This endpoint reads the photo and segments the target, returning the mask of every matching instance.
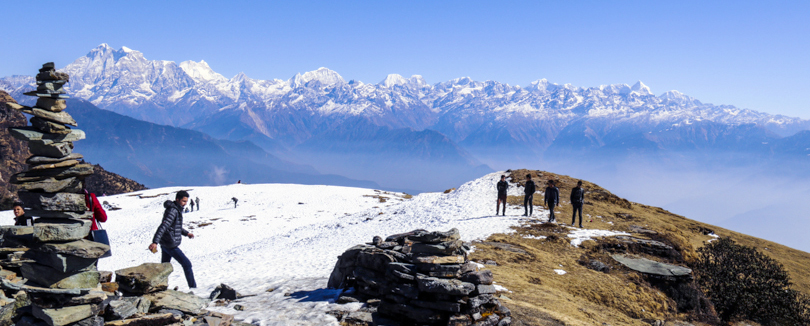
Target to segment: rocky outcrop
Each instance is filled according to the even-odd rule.
[[[94,174],[85,178],[85,186],[88,191],[100,195],[112,195],[124,193],[128,193],[147,189],[147,187],[142,184],[130,179],[108,171],[97,164],[93,166],[94,170]]]
[[[7,103],[17,104],[17,103],[9,94],[4,91],[0,90],[0,209],[4,210],[9,209],[15,200],[15,194],[17,189],[14,185],[9,184],[9,180],[12,175],[25,169],[25,159],[31,155],[24,141],[13,138],[8,131],[8,127],[21,126],[26,125],[26,118],[22,113],[9,107]]]

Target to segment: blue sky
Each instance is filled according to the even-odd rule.
[[[391,72],[407,76],[420,73],[430,84],[467,76],[477,80],[493,80],[523,86],[541,78],[582,87],[642,81],[657,95],[675,89],[708,103],[723,104],[810,119],[810,25],[805,18],[810,12],[810,2],[698,1],[520,1],[499,2],[457,1],[302,1],[288,2],[254,1],[70,1],[37,3],[4,1],[0,6],[4,13],[3,49],[0,53],[0,75],[33,74],[42,62],[53,61],[61,68],[102,43],[139,50],[150,60],[205,60],[216,71],[230,78],[241,71],[256,79],[288,79],[296,73],[327,67],[347,78],[375,84]]]

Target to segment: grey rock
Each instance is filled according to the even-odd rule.
[[[450,316],[447,326],[467,326],[472,324],[472,318],[468,315],[464,314],[466,315],[456,315]]]
[[[437,231],[415,235],[408,237],[411,240],[415,242],[431,243],[454,242],[460,239],[460,234],[458,229],[454,228],[450,230],[445,232]]]
[[[36,192],[36,191],[51,192],[77,192],[82,190],[82,181],[77,178],[73,177],[64,179],[48,178],[40,181],[28,182],[18,185],[18,188],[22,190]]]
[[[51,326],[46,323],[31,316],[25,315],[27,316],[24,316],[13,325],[17,326]]]
[[[101,326],[105,325],[105,321],[103,317],[97,316],[94,316],[87,318],[77,322],[69,325],[70,326]]]
[[[98,271],[92,270],[75,273],[64,273],[47,266],[34,263],[27,263],[22,265],[21,270],[23,277],[32,281],[45,287],[64,289],[73,289],[94,288],[98,286],[99,275]]]
[[[115,271],[116,281],[119,285],[121,289],[127,292],[138,294],[142,294],[166,290],[168,287],[168,278],[174,269],[170,263],[145,263],[138,266],[123,269]]]
[[[33,235],[33,226],[21,226],[5,225],[0,227],[0,233],[4,238],[8,236],[9,237],[16,237],[29,235]]]
[[[58,123],[73,126],[77,126],[76,121],[66,112],[54,112],[34,107],[32,110],[33,114],[37,117],[48,120]],[[61,98],[60,96],[56,98]]]
[[[195,314],[199,314],[202,309],[207,306],[208,300],[195,295],[171,290],[151,293],[144,296],[152,302],[152,310],[167,309],[174,309],[179,310],[185,313]]]
[[[511,325],[511,321],[512,321],[511,317],[508,316],[503,318],[498,322],[497,326],[507,326]]]
[[[367,284],[374,287],[380,287],[386,283],[383,276],[379,274],[379,273],[369,269],[361,267],[357,267],[354,271],[355,278],[366,283]]]
[[[416,236],[420,236],[429,232],[423,229],[418,229],[416,230],[404,233],[397,234],[389,236],[385,239],[385,242],[396,242],[400,244],[404,244],[404,239],[409,238]]]
[[[35,249],[47,253],[56,253],[75,256],[83,258],[99,258],[110,250],[109,246],[104,244],[83,239],[74,241],[61,243],[43,243],[38,245]]]
[[[692,270],[685,267],[658,262],[643,258],[632,258],[625,255],[617,254],[612,256],[613,259],[632,270],[646,274],[668,277],[683,277],[691,275]]]
[[[492,300],[493,300],[493,296],[490,294],[482,294],[477,296],[471,297],[469,298],[468,303],[469,307],[473,309],[488,303]]]
[[[127,300],[113,300],[109,302],[106,311],[106,320],[118,320],[127,318],[137,313],[138,311],[135,304]]]
[[[71,133],[71,129],[61,124],[55,123],[48,120],[43,119],[36,117],[30,119],[31,124],[35,129],[45,133],[67,135]]]
[[[389,270],[393,270],[401,272],[407,274],[415,275],[417,271],[416,265],[404,263],[394,262],[387,264],[387,269]]]
[[[61,142],[46,144],[40,141],[29,141],[28,144],[28,148],[30,152],[34,155],[40,156],[44,156],[58,158],[62,157],[72,154],[73,146],[72,142]]]
[[[597,271],[605,273],[609,273],[611,269],[610,266],[609,266],[602,262],[597,260],[592,260],[585,266],[588,268]]]
[[[66,307],[51,309],[44,309],[34,305],[32,307],[32,311],[34,316],[44,321],[48,324],[54,326],[63,326],[86,319],[99,313],[102,309],[102,305],[94,305],[83,305]]]
[[[461,304],[455,302],[435,301],[411,300],[410,303],[415,306],[425,308],[442,311],[448,311],[446,312],[456,313],[461,311]]]
[[[444,294],[453,295],[466,295],[475,290],[475,284],[464,282],[454,279],[441,279],[433,277],[429,277],[425,278],[420,278],[416,280],[420,291],[423,292]]]
[[[460,240],[453,240],[455,241],[450,241],[432,244],[426,243],[414,243],[411,247],[411,252],[417,254],[445,255],[452,255],[462,246],[463,242]]]
[[[58,99],[68,99],[70,98],[67,94],[61,93],[52,94],[48,93],[42,93],[38,91],[31,91],[23,93],[24,95],[42,97],[48,97]]]
[[[396,270],[390,269],[388,269],[385,274],[390,280],[400,283],[404,281],[405,282],[410,282],[414,281],[416,276],[414,275],[404,273]]]
[[[18,192],[19,197],[26,205],[26,207],[39,210],[75,211],[86,211],[87,207],[84,195],[75,193],[45,193],[27,192]]]
[[[161,314],[171,314],[177,317],[177,318],[181,318],[185,316],[185,314],[181,311],[174,309],[161,309],[156,313]]]
[[[26,164],[33,165],[47,164],[51,164],[61,162],[67,160],[82,160],[84,155],[77,153],[73,153],[64,157],[56,158],[41,156],[32,156],[26,159]]]
[[[25,258],[36,260],[36,263],[50,267],[62,273],[68,273],[91,270],[95,270],[97,259],[93,258],[84,258],[71,255],[63,254],[52,252],[42,252],[34,250],[30,250],[24,254]]]
[[[182,320],[178,317],[170,313],[166,313],[162,314],[149,315],[141,317],[127,319],[123,320],[111,321],[105,323],[105,326],[154,326],[175,325]]]
[[[408,298],[413,299],[417,299],[419,295],[419,290],[415,285],[407,284],[394,284],[389,288],[389,292]]]
[[[36,241],[44,242],[57,241],[71,241],[85,238],[90,232],[92,222],[88,220],[72,219],[65,219],[41,218],[34,221],[34,231],[33,236]]]
[[[410,306],[405,304],[399,304],[382,301],[378,308],[378,312],[384,315],[405,317],[418,323],[433,323],[441,321],[444,317],[442,313],[428,309]]]
[[[54,168],[70,167],[79,164],[80,162],[76,160],[67,160],[55,163],[54,163],[35,165],[33,165],[29,168],[32,170],[55,169]]]
[[[70,142],[85,139],[86,136],[83,130],[75,129],[69,129],[71,133],[65,134],[56,134],[43,132],[34,127],[15,127],[8,129],[12,136],[18,139],[26,141],[41,141],[45,144],[48,144],[60,142]]]
[[[417,267],[420,272],[425,274],[429,276],[445,278],[455,278],[458,276],[462,266],[461,264],[419,264]]]
[[[64,83],[61,81],[38,81],[37,84],[37,92],[43,93],[56,94],[63,94],[66,92],[63,88]]]
[[[48,111],[55,112],[60,112],[66,109],[66,101],[62,99],[42,98],[38,98],[35,107]]]
[[[499,317],[498,316],[493,314],[494,315],[489,315],[481,320],[476,321],[473,325],[474,326],[495,326],[497,325],[499,321]]]
[[[71,177],[75,177],[92,175],[94,171],[93,165],[87,164],[79,164],[74,166],[61,168],[38,170],[30,170],[18,173],[13,175],[11,180],[18,183],[23,182],[38,181],[53,177],[57,179],[62,179]]]
[[[67,73],[61,72],[56,71],[51,69],[52,70],[47,70],[41,71],[36,75],[36,79],[37,81],[41,81],[60,80],[69,81],[69,76]]]
[[[357,257],[356,265],[360,266],[380,272],[385,272],[388,264],[396,261],[396,259],[382,251],[377,249],[371,250],[364,250],[359,253]]]
[[[121,300],[125,300],[133,304],[136,308],[138,313],[146,314],[148,313],[151,306],[151,302],[149,299],[142,297],[135,296],[133,297],[125,297],[121,298]]]
[[[92,218],[92,212],[90,211],[73,212],[63,211],[57,211],[35,210],[28,210],[26,214],[34,217],[49,218],[74,219],[84,219],[88,220]]]
[[[480,294],[493,294],[497,292],[495,286],[491,285],[486,285],[480,284],[476,286],[476,291]]]
[[[209,297],[210,300],[219,299],[235,300],[243,296],[240,294],[231,287],[223,283],[216,287],[212,292]]]
[[[471,272],[463,274],[460,278],[462,281],[471,283],[476,284],[482,284],[489,285],[493,283],[494,279],[491,270],[480,270],[482,271]]]

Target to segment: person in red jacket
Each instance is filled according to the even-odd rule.
[[[105,211],[103,207],[99,202],[95,194],[94,193],[90,193],[84,188],[85,199],[88,210],[92,211],[93,213],[91,230],[99,230],[97,222],[107,222],[107,216]]]

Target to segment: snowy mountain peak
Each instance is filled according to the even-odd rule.
[[[137,52],[139,51],[135,51],[125,46],[122,46],[121,48],[121,52],[122,51],[126,53],[133,52]]]
[[[642,95],[652,95],[652,93],[649,87],[644,84],[640,81],[639,81],[633,85],[630,89],[634,92],[638,93]]]
[[[190,60],[179,63],[179,67],[197,82],[218,81],[224,82],[228,80],[223,76],[213,71],[209,65],[203,60],[196,62]]]
[[[322,86],[327,86],[345,83],[345,80],[336,72],[325,67],[321,67],[316,70],[307,72],[303,74],[297,74],[290,80],[292,87],[298,87],[306,85],[312,82],[318,82]]]
[[[380,85],[387,88],[390,88],[397,85],[403,85],[407,83],[407,80],[400,75],[398,74],[389,74],[384,80],[380,82]]]

